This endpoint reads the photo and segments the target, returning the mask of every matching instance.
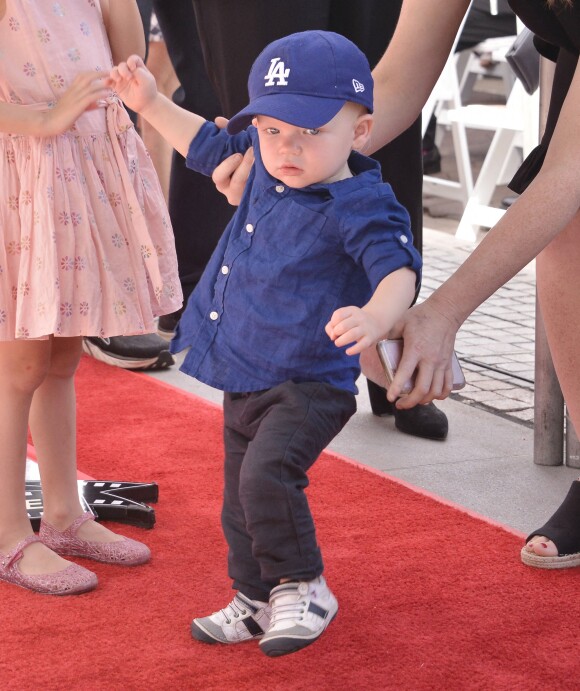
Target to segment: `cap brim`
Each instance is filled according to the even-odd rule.
[[[230,119],[227,128],[228,134],[235,134],[246,128],[256,115],[266,115],[298,127],[312,129],[321,127],[333,119],[347,101],[345,100],[324,98],[310,95],[276,93],[259,97],[255,99],[247,106]]]

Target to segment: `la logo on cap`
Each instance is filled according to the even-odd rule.
[[[265,86],[284,85],[288,85],[287,79],[290,72],[290,68],[285,69],[285,65],[278,56],[270,61],[270,67],[268,72],[265,76]]]

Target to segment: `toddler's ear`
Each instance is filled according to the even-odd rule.
[[[354,126],[354,135],[352,149],[360,151],[364,150],[370,138],[371,131],[374,123],[373,116],[370,114],[363,114],[358,117]]]

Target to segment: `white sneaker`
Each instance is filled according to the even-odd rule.
[[[338,603],[322,576],[309,582],[294,582],[284,583],[274,588],[270,593],[271,619],[270,626],[260,642],[260,648],[268,656],[279,656],[295,652],[313,643],[324,631],[336,615],[338,608]]]
[[[260,638],[269,627],[271,611],[268,603],[249,599],[242,594],[238,592],[226,608],[206,617],[193,619],[191,626],[191,634],[197,640],[208,643],[221,643],[230,644],[242,642],[248,640]]]

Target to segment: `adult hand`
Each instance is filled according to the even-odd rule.
[[[424,302],[409,309],[394,329],[404,341],[403,353],[394,380],[388,388],[388,399],[393,402],[397,401],[397,408],[406,409],[438,399],[446,398],[451,391],[453,379],[451,362],[456,334],[460,324],[454,321],[438,303],[436,299],[430,298]],[[412,378],[416,372],[414,387],[408,395],[401,396],[401,390],[407,381]]]
[[[383,388],[388,389],[388,384],[384,369],[377,352],[376,346],[374,345],[360,352],[360,364],[362,372],[366,378]]]
[[[251,168],[254,162],[253,148],[251,147],[243,154],[234,154],[226,159],[213,170],[212,179],[217,188],[227,199],[230,204],[235,206],[239,205]],[[228,119],[218,116],[215,120],[216,125],[221,128],[227,127]]]

